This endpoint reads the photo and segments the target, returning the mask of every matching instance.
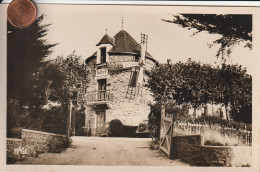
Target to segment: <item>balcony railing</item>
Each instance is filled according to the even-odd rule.
[[[108,90],[98,90],[100,91],[87,92],[86,95],[87,104],[99,104],[108,103],[112,101],[113,97],[112,93]]]

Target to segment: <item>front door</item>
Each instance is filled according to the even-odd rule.
[[[105,134],[105,111],[99,111],[95,114],[97,114],[96,123],[96,134],[99,135]]]

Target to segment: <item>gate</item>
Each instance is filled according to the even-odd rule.
[[[160,134],[160,142],[159,146],[160,150],[161,150],[168,155],[168,158],[171,158],[172,141],[173,125],[173,118],[171,117],[166,116],[165,109],[165,108],[162,104],[161,109],[161,117]]]

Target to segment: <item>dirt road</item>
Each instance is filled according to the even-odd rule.
[[[167,158],[165,154],[162,153],[157,150],[152,150],[149,148],[150,138],[115,138],[93,137],[73,137],[72,147],[60,153],[45,153],[41,154],[36,158],[28,158],[25,160],[18,163],[21,164],[42,164],[63,165],[67,164],[72,165],[118,165],[149,166],[186,166],[188,165],[178,160],[171,160]]]

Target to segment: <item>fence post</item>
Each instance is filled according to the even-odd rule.
[[[161,133],[163,122],[163,121],[165,114],[165,107],[163,103],[161,106],[161,118],[160,129],[159,142],[159,148],[161,148],[161,142],[162,138]]]
[[[170,140],[170,147],[169,150],[170,148],[169,153],[168,159],[169,157],[171,159],[172,158],[173,146],[173,142],[174,128],[174,119],[172,116],[171,125],[170,123],[171,127]]]

